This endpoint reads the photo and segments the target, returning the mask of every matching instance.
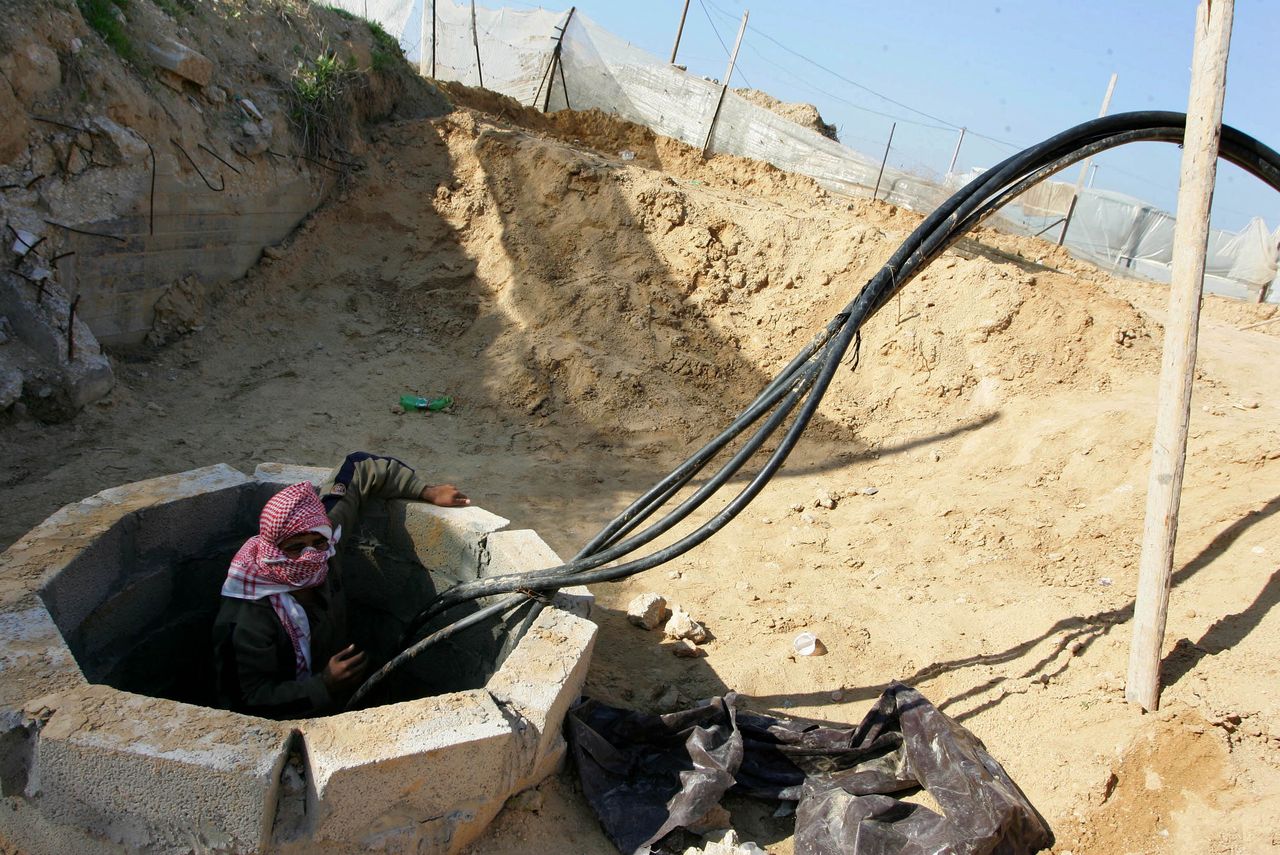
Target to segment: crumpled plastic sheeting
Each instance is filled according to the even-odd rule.
[[[695,825],[731,790],[767,799],[797,801],[795,840],[796,855],[925,855],[929,853],[1031,853],[1052,845],[1053,832],[1021,791],[975,736],[945,715],[911,687],[894,682],[856,728],[800,719],[782,719],[734,708],[735,694],[713,699],[692,709],[660,716],[618,709],[588,699],[568,712],[568,733],[584,792],[611,840],[626,855],[642,855],[659,849],[661,839],[677,828]],[[945,815],[891,796],[919,786],[932,795]]]

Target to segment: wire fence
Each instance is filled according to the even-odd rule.
[[[839,72],[746,22],[743,60],[761,63],[787,77],[798,88],[838,102],[868,117],[867,125],[840,128],[841,144],[724,89],[720,81],[692,74],[625,41],[578,12],[485,8],[452,0],[337,0],[336,4],[358,14],[364,9],[399,39],[409,58],[437,77],[485,87],[540,109],[598,109],[711,152],[751,157],[812,178],[829,191],[862,197],[875,196],[925,214],[983,169],[953,172],[962,145],[970,162],[996,162],[1025,148],[1017,143],[921,109]],[[1168,282],[1173,218],[1147,201],[1087,187],[1077,197],[1070,186],[1029,212],[1015,200],[1001,211],[996,226],[1017,233],[1058,239],[1067,220],[1064,245],[1074,254],[1116,271]],[[1275,282],[1280,231],[1270,234],[1260,219],[1236,233],[1213,230],[1206,289],[1238,298],[1280,300]],[[697,0],[727,58],[733,53],[716,22],[736,24],[740,19],[710,0]],[[802,66],[849,90],[846,96],[814,81]],[[1111,163],[1100,163],[1099,169],[1151,180]],[[540,83],[549,72],[560,83],[547,95]],[[740,64],[732,69],[733,79],[749,84]]]

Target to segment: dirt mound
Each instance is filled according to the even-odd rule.
[[[865,325],[858,361],[846,360],[804,442],[753,505],[709,542],[654,572],[596,589],[601,635],[587,684],[593,697],[656,710],[735,688],[756,708],[856,722],[889,679],[907,680],[981,737],[1074,851],[1224,852],[1278,835],[1273,751],[1280,731],[1280,705],[1260,688],[1279,654],[1274,556],[1280,548],[1280,435],[1268,383],[1279,355],[1274,337],[1205,324],[1165,665],[1166,703],[1179,709],[1176,719],[1140,715],[1122,696],[1156,383],[1159,317],[1142,288],[1069,259],[1045,242],[981,232],[934,263]],[[397,453],[523,527],[535,527],[565,556],[736,412],[878,269],[920,218],[879,202],[841,200],[763,163],[702,153],[597,112],[545,115],[485,92],[448,87],[460,110],[441,118],[380,125],[347,185],[242,280],[210,296],[205,327],[152,354],[118,360],[119,386],[73,424],[50,427],[11,417],[0,424],[0,476],[12,509],[0,526],[8,542],[55,507],[116,483],[223,461],[245,469],[267,459],[322,465],[355,448]],[[611,851],[569,782],[546,783],[543,813],[512,807],[475,852]],[[715,638],[692,660],[625,621],[627,600],[652,589],[706,623]],[[785,821],[733,806],[735,827],[782,855],[792,851]],[[404,415],[394,403],[406,392],[452,394],[452,412]],[[796,657],[791,640],[804,629],[824,640],[826,656]],[[180,294],[164,303],[174,328],[192,327]],[[1235,782],[1251,787],[1249,799],[1213,795]]]
[[[806,103],[793,103],[783,102],[762,91],[748,88],[740,88],[733,91],[748,102],[765,108],[803,127],[816,132],[834,141],[839,141],[836,126],[825,122],[815,105]]]

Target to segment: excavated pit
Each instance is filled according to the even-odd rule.
[[[0,648],[0,741],[6,749],[0,784],[20,807],[0,820],[0,836],[38,851],[69,851],[106,843],[164,851],[204,840],[208,846],[260,851],[340,851],[377,846],[397,850],[451,853],[475,838],[510,795],[546,777],[565,753],[560,726],[585,677],[596,629],[587,618],[592,598],[583,588],[563,592],[514,646],[499,622],[478,625],[396,676],[368,708],[321,718],[279,722],[215,709],[209,637],[225,567],[270,496],[290,482],[322,479],[326,470],[264,463],[252,478],[221,465],[115,488],[64,508],[0,556],[3,638]],[[345,546],[353,638],[380,661],[394,653],[404,627],[438,589],[465,579],[560,563],[554,552],[532,531],[503,531],[508,521],[479,508],[446,509],[395,500],[373,508]]]

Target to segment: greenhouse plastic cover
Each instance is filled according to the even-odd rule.
[[[878,198],[921,212],[931,211],[965,179],[951,175],[943,185],[888,167],[880,175],[880,163],[746,100],[712,80],[694,75],[626,42],[576,11],[492,9],[448,0],[333,0],[333,5],[378,21],[400,44],[424,75],[484,87],[541,110],[596,109],[648,127],[655,132],[716,153],[751,157],[812,178],[831,191],[866,197],[878,186]],[[1174,217],[1139,199],[1103,190],[1082,189],[1064,242],[1070,251],[1111,269],[1169,281]],[[1272,234],[1259,219],[1238,233],[1211,230],[1206,271],[1206,289],[1257,299],[1258,290],[1276,281],[1280,229]],[[1001,227],[1056,239],[1074,187],[1046,181],[1023,196],[1035,204],[1006,206],[1000,213]],[[1280,287],[1272,287],[1268,299],[1280,302]],[[553,64],[553,51],[561,43],[561,63]]]

